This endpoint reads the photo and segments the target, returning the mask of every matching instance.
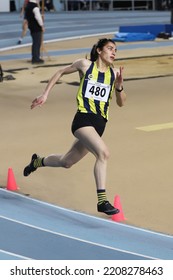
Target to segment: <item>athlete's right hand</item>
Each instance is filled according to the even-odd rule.
[[[31,109],[33,109],[38,106],[40,107],[46,102],[47,98],[47,96],[43,95],[41,95],[39,96],[33,100],[31,105]]]

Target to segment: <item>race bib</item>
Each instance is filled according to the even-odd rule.
[[[108,99],[110,91],[110,85],[105,85],[107,84],[97,82],[90,80],[89,80],[87,84],[87,85],[85,93],[85,97],[87,98],[96,100],[106,102],[108,101]]]

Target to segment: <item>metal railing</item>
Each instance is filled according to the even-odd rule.
[[[70,9],[73,9],[73,5],[78,8],[76,9],[91,10],[97,10],[102,9],[113,10],[120,9],[118,10],[125,9],[131,10],[142,9],[150,9],[155,10],[155,0],[149,0],[145,1],[141,0],[119,0],[121,1],[113,0],[68,0],[61,0],[61,2],[64,2],[64,8],[66,11]],[[121,6],[121,2],[123,2],[122,4]]]
[[[53,3],[55,7],[59,7],[58,8],[54,10],[63,10],[67,11],[72,10],[90,10],[88,11],[97,10],[111,10],[109,11],[118,10],[137,10],[141,9],[150,10],[155,10],[157,7],[157,1],[155,0],[118,0],[67,0],[52,0]],[[20,11],[21,8],[23,4],[24,0],[5,0],[10,2],[10,3],[14,2],[15,8],[15,10]],[[44,1],[46,0],[40,0],[41,1],[39,2]]]

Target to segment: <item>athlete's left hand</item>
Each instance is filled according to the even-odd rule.
[[[118,72],[117,70],[116,77],[116,87],[119,88],[120,86],[120,89],[123,85],[123,73],[124,67],[121,67],[121,65]]]

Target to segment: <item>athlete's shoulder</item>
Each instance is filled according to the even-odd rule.
[[[77,59],[76,62],[75,60],[73,64],[77,66],[76,67],[80,68],[85,67],[89,67],[91,63],[91,61],[85,58],[81,58],[83,59]]]
[[[79,59],[75,61],[74,60],[73,67],[74,67],[81,73],[83,74],[86,73],[87,70],[91,64],[91,61],[85,58],[81,58],[83,59]]]

